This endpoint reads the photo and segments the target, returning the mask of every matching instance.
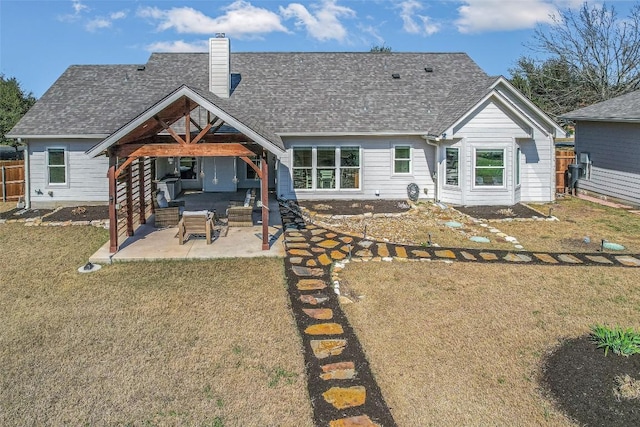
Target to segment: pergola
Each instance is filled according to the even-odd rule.
[[[144,224],[148,215],[153,212],[152,192],[154,188],[154,158],[171,157],[237,157],[254,169],[261,182],[262,224],[262,250],[269,250],[268,169],[268,152],[284,152],[283,147],[277,143],[277,137],[248,126],[241,121],[228,105],[220,107],[226,102],[212,95],[186,86],[181,86],[105,139],[86,153],[93,157],[105,152],[109,158],[108,178],[109,182],[109,212],[110,252],[115,253],[119,248],[118,235],[125,234],[132,237],[136,224]],[[199,106],[206,112],[206,124],[192,117],[192,112]],[[225,124],[238,131],[233,133],[218,132]],[[261,167],[256,166],[251,157],[261,158]]]

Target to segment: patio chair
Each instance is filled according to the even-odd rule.
[[[255,203],[256,192],[255,189],[247,190],[244,202],[238,201],[230,201],[227,211],[228,226],[232,227],[249,227],[253,226],[253,207]]]
[[[155,223],[155,227],[159,228],[162,227],[173,227],[178,224],[180,216],[180,210],[181,206],[184,206],[184,202],[167,201],[163,190],[160,190],[152,192],[152,199],[154,207]]]
[[[182,217],[178,224],[178,232],[179,244],[183,246],[186,236],[197,234],[205,234],[207,244],[211,244],[212,240],[213,221],[213,217],[211,213],[205,210],[203,211],[184,211]]]

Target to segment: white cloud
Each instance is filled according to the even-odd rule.
[[[440,30],[440,25],[436,23],[432,22],[431,18],[427,16],[418,14],[416,13],[424,8],[421,2],[414,0],[407,0],[399,3],[397,6],[400,10],[400,16],[403,21],[403,27],[404,31],[414,34],[421,34],[432,35]]]
[[[85,24],[85,28],[87,31],[94,32],[101,29],[112,28],[113,21],[125,18],[127,15],[127,11],[118,11],[110,14],[109,17],[97,17],[90,20]]]
[[[379,34],[379,32],[378,28],[371,25],[366,26],[362,25],[358,25],[358,29],[363,33],[368,35],[374,40],[374,44],[377,45],[384,45],[385,41],[383,37]]]
[[[72,6],[74,10],[75,14],[79,15],[81,13],[86,10],[88,11],[89,10],[88,6],[82,3],[78,0],[72,0],[73,6]]]
[[[82,16],[82,12],[89,12],[89,7],[81,2],[80,0],[72,0],[72,5],[73,13],[64,14],[57,17],[58,20],[64,22],[73,22],[78,21]]]
[[[126,11],[119,11],[110,14],[110,18],[111,20],[115,20],[122,19],[126,17],[128,12]]]
[[[176,40],[178,41],[164,42],[158,42],[150,44],[145,47],[147,51],[154,52],[176,52],[180,53],[191,52],[206,52],[208,48],[208,40],[205,40],[193,42],[186,42],[182,40]]]
[[[459,18],[454,22],[461,33],[475,33],[495,31],[504,31],[533,28],[536,24],[552,22],[551,15],[558,13],[558,6],[563,7],[574,6],[577,0],[561,0],[554,2],[547,0],[527,0],[515,1],[493,0],[465,0],[463,5],[458,8]]]
[[[275,13],[263,8],[256,7],[244,0],[238,0],[223,9],[225,14],[214,18],[207,16],[201,12],[190,7],[180,7],[167,10],[162,10],[156,7],[143,7],[138,10],[137,15],[144,18],[148,18],[159,21],[157,28],[160,32],[172,29],[179,33],[196,34],[207,34],[224,33],[231,34],[239,38],[253,36],[278,31],[287,33],[287,29],[281,24],[280,17]]]
[[[313,13],[308,10],[305,6],[299,3],[291,3],[286,8],[281,6],[280,11],[281,15],[286,19],[294,18],[296,27],[305,29],[310,36],[321,41],[333,40],[344,41],[347,36],[347,30],[341,22],[340,18],[347,18],[356,16],[355,11],[347,7],[339,6],[335,0],[324,0],[323,3],[311,5]]]

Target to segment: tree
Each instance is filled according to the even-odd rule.
[[[372,46],[370,50],[371,53],[390,53],[392,52],[392,48],[388,46],[382,45],[374,45],[376,46]]]
[[[635,4],[626,18],[620,20],[613,6],[590,6],[585,2],[578,11],[567,9],[552,17],[552,23],[549,27],[538,26],[534,33],[534,40],[530,48],[543,56],[543,60],[521,57],[512,73],[516,82],[535,88],[553,88],[552,93],[562,96],[557,100],[554,114],[561,114],[570,110],[602,101],[636,90],[640,88],[640,4]],[[541,96],[546,105],[554,101],[551,96]],[[579,100],[571,96],[571,92],[579,94]]]
[[[25,94],[16,78],[14,77],[6,79],[4,75],[0,74],[0,144],[16,144],[13,140],[5,138],[5,134],[11,130],[11,129],[36,101],[35,97],[31,93]]]

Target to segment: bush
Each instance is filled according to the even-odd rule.
[[[640,354],[640,334],[631,328],[623,329],[620,327],[611,328],[603,325],[595,325],[591,327],[591,338],[596,344],[598,348],[605,348],[605,357],[610,349],[615,354],[625,356],[629,356],[635,354]]]

